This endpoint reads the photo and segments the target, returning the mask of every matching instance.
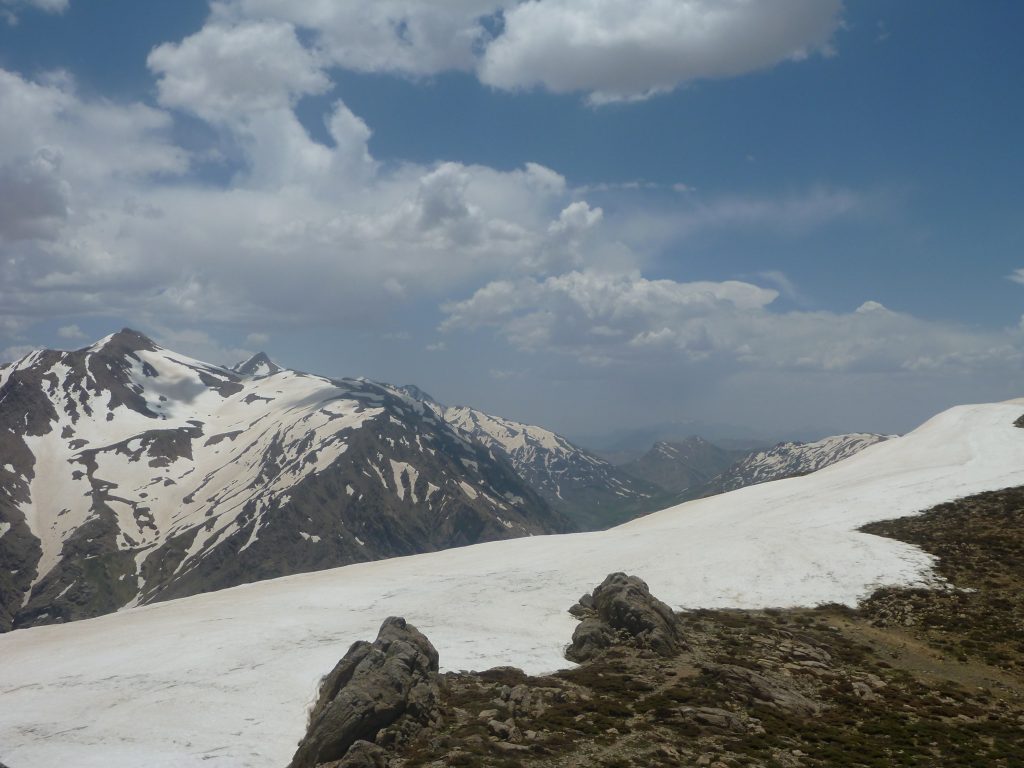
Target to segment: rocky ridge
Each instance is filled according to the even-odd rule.
[[[142,604],[294,573],[496,539],[566,530],[569,524],[537,495],[505,461],[447,424],[422,403],[387,386],[362,379],[330,379],[281,368],[261,354],[232,369],[207,364],[163,348],[141,334],[127,329],[75,352],[41,350],[0,369],[0,630],[95,616],[128,605]]]

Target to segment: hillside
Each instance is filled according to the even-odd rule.
[[[38,351],[0,371],[0,629],[95,616],[112,610],[289,574],[503,538],[566,530],[567,523],[521,480],[508,464],[455,430],[422,404],[385,386],[364,380],[334,380],[283,369],[261,354],[233,369],[210,365],[162,348],[137,332],[124,330],[76,352]]]
[[[880,587],[937,587],[945,583],[932,555],[912,544],[857,531],[868,523],[917,514],[944,502],[995,489],[1024,485],[1024,431],[1013,426],[1024,408],[1024,400],[999,404],[962,406],[940,414],[907,436],[883,442],[819,472],[683,504],[604,532],[516,539],[299,575],[125,611],[71,626],[41,627],[0,635],[0,678],[5,706],[0,713],[0,759],[19,768],[68,764],[132,768],[144,764],[205,765],[212,755],[236,766],[285,766],[305,728],[305,715],[321,675],[330,670],[355,640],[374,637],[385,616],[404,616],[433,641],[447,670],[478,669],[512,664],[533,675],[566,667],[562,651],[577,622],[566,609],[615,570],[641,575],[655,594],[676,610],[794,607],[835,603],[852,606]]]

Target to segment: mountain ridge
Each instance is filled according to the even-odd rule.
[[[0,628],[86,617],[115,609],[291,573],[508,537],[566,530],[569,524],[524,483],[510,466],[447,425],[433,411],[383,385],[365,380],[324,378],[282,368],[259,354],[234,369],[204,363],[161,347],[140,333],[126,328],[78,351],[36,350],[0,371],[0,566]]]

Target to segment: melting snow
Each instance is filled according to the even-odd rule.
[[[760,485],[674,507],[604,532],[523,538],[300,575],[138,608],[70,625],[43,627],[0,635],[0,735],[4,761],[22,768],[68,764],[114,768],[156,765],[197,768],[214,752],[222,765],[272,768],[286,764],[305,728],[306,712],[319,680],[357,639],[372,639],[386,615],[403,615],[434,641],[445,669],[480,669],[507,663],[536,673],[567,665],[560,653],[576,625],[566,608],[613,570],[642,575],[655,594],[677,608],[808,605],[831,601],[851,604],[876,586],[932,583],[930,556],[909,544],[855,532],[870,521],[917,513],[938,503],[986,490],[1024,484],[1024,431],[1013,426],[1024,401],[1003,404],[959,407],[939,415],[906,437],[886,441],[812,475]]]

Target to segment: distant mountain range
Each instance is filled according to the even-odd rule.
[[[705,495],[724,492],[769,481],[811,473],[843,460],[877,443],[890,439],[895,436],[869,433],[855,433],[828,437],[811,443],[785,442],[770,448],[750,453],[713,481],[705,490]]]
[[[702,437],[692,436],[680,442],[658,441],[649,451],[639,458],[622,466],[623,470],[635,477],[642,479],[666,492],[678,494],[703,487],[714,480],[749,452],[744,450],[729,450],[713,444]]]
[[[810,443],[785,442],[766,449],[753,451],[727,450],[695,436],[679,442],[658,442],[643,456],[622,466],[623,471],[656,487],[662,491],[650,500],[657,509],[694,499],[714,495],[752,485],[807,474],[843,460],[891,436],[863,433],[834,436]]]
[[[412,384],[400,387],[359,379],[331,379],[282,368],[262,353],[231,367],[207,364],[164,348],[127,328],[78,351],[41,350],[0,368],[0,630],[69,620],[279,576],[505,538],[607,527],[684,500],[818,469],[883,438],[871,435],[843,436],[808,445],[789,443],[749,455],[694,437],[678,442],[659,442],[643,456],[620,468],[549,430],[462,406],[446,407]]]
[[[633,511],[663,494],[660,488],[571,443],[564,437],[544,428],[493,415],[467,406],[446,407],[413,386],[406,385],[401,391],[423,402],[454,428],[485,446],[495,455],[509,462],[520,476],[554,508],[562,512],[581,529],[602,528],[634,517]]]

